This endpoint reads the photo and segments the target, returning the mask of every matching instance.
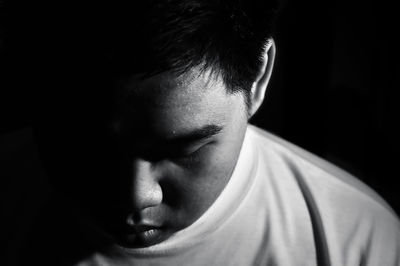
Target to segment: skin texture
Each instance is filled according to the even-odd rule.
[[[92,85],[79,91],[91,93],[75,95],[70,105],[66,99],[61,107],[65,114],[52,121],[52,126],[38,135],[47,172],[51,176],[57,192],[74,213],[114,243],[130,248],[139,248],[157,244],[196,221],[214,202],[229,181],[240,151],[249,118],[256,112],[263,100],[272,69],[275,53],[275,44],[270,40],[266,46],[263,66],[251,89],[251,104],[247,110],[243,93],[229,94],[221,78],[206,71],[201,73],[196,67],[180,76],[167,72],[142,80],[133,75],[120,79],[111,91],[101,91],[100,87],[108,87],[106,83],[97,87]]]
[[[200,73],[196,68],[179,77],[171,73],[163,73],[141,81],[132,77],[121,81],[117,96],[113,101],[112,115],[108,116],[102,132],[106,132],[102,138],[98,136],[100,131],[91,129],[85,132],[96,132],[97,136],[87,134],[92,137],[85,140],[80,138],[74,145],[79,146],[80,154],[70,157],[67,171],[80,180],[78,185],[71,180],[71,190],[66,192],[72,204],[87,216],[88,220],[122,246],[135,248],[153,245],[166,239],[174,233],[187,227],[195,221],[211,206],[228,182],[238,157],[247,125],[247,112],[242,93],[228,94],[222,80],[206,72]],[[89,143],[98,137],[102,148]]]

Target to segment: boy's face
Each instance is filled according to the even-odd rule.
[[[119,92],[119,100],[115,102],[113,114],[106,122],[108,131],[96,145],[87,145],[81,140],[76,155],[68,160],[64,167],[70,169],[59,175],[74,174],[79,185],[74,186],[70,198],[75,198],[82,210],[120,245],[134,248],[154,245],[168,238],[174,233],[187,227],[193,223],[211,206],[228,182],[237,161],[247,124],[247,115],[243,93],[229,94],[220,79],[210,78],[207,73],[200,75],[196,69],[180,77],[165,73],[140,81],[131,78],[122,82],[125,86]]]

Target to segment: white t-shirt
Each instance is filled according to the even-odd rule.
[[[304,266],[321,265],[344,266],[348,265],[393,266],[400,266],[400,226],[398,218],[388,205],[373,191],[346,172],[290,143],[253,126],[249,125],[238,161],[230,181],[216,201],[195,223],[161,243],[150,247],[138,249],[125,249],[117,246],[106,252],[93,254],[78,263],[79,266],[106,265],[120,266],[125,265],[210,265],[271,265]]]

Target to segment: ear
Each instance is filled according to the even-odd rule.
[[[266,91],[271,75],[274,63],[276,49],[274,40],[271,38],[266,42],[263,57],[263,61],[262,66],[257,77],[252,86],[251,90],[250,99],[251,101],[249,111],[249,118],[253,116],[257,111],[263,102]]]

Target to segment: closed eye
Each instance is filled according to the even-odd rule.
[[[199,160],[203,156],[201,156],[206,147],[213,142],[209,142],[207,143],[202,145],[196,148],[189,151],[178,153],[176,153],[169,157],[170,160],[175,163],[181,165],[185,166],[189,166],[199,162]]]
[[[130,148],[130,153],[135,156],[141,157],[149,161],[156,162],[166,160],[174,161],[178,162],[183,161],[195,161],[199,149],[215,141],[215,137],[223,130],[222,126],[210,124],[179,135],[178,133],[171,137],[167,137],[151,139],[146,139],[146,136],[142,135],[143,138],[135,138]]]

